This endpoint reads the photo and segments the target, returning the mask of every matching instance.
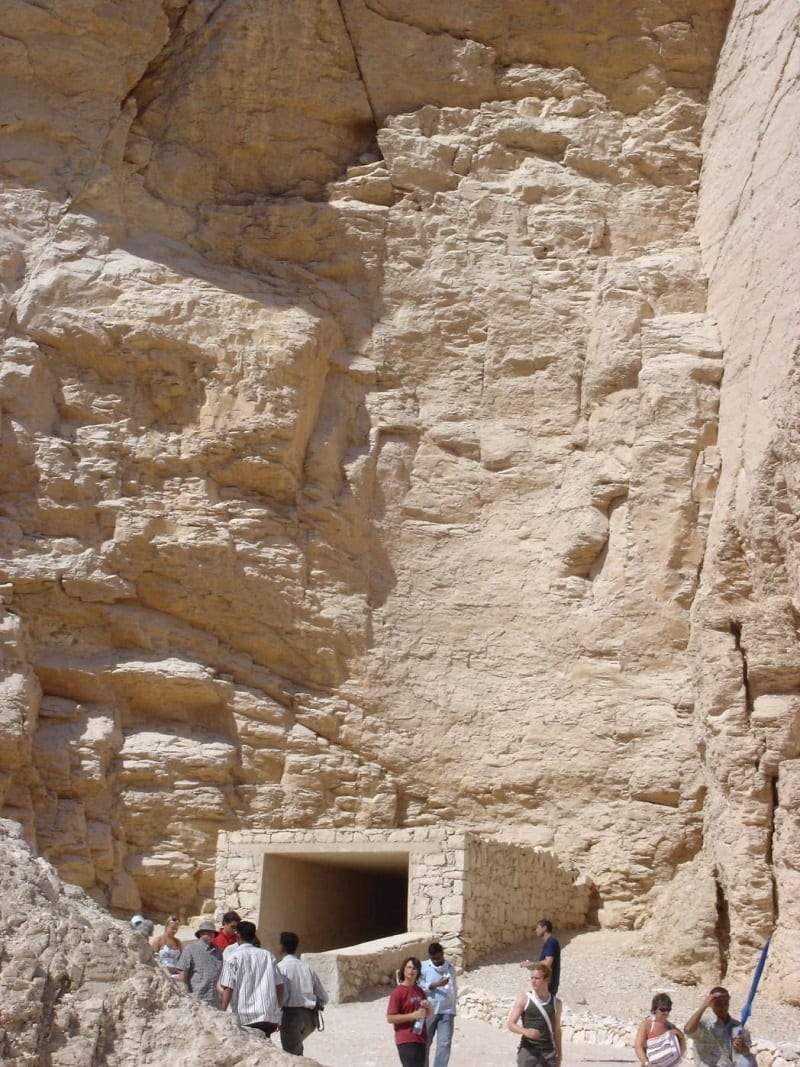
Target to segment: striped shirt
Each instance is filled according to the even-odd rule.
[[[324,1006],[328,1000],[327,994],[319,978],[312,968],[304,961],[292,954],[287,954],[278,962],[278,967],[285,980],[284,1007],[299,1007],[311,1009],[316,1008],[318,999]]]
[[[175,967],[188,974],[188,987],[191,993],[214,1008],[218,1008],[218,999],[216,985],[222,966],[222,956],[218,948],[212,944],[208,944],[200,938],[184,946]]]
[[[277,966],[274,956],[267,950],[258,948],[242,941],[239,953],[229,955],[224,962],[219,985],[232,990],[231,1008],[243,1026],[259,1022],[281,1024],[281,1007],[278,1002],[277,987],[283,985],[284,979]]]

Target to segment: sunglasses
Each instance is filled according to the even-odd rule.
[[[672,1009],[670,1008],[666,1008],[658,1007],[660,1008],[655,1008],[656,1012],[662,1012],[668,1014],[670,1013]]]

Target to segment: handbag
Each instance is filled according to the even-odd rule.
[[[317,998],[315,1009],[312,1009],[312,1017],[315,1029],[321,1032],[325,1030],[324,1018],[323,1014],[324,1010],[324,1004]]]
[[[648,1062],[655,1067],[675,1067],[682,1058],[680,1046],[673,1030],[669,1029],[662,1034],[656,1037],[647,1038],[646,1049]]]

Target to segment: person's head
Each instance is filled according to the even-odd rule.
[[[174,937],[176,935],[180,925],[178,917],[171,915],[166,919],[165,923],[164,932],[169,935]]]
[[[413,956],[409,956],[403,960],[400,971],[401,982],[411,985],[416,983],[421,972],[421,964],[419,959]]]
[[[664,1022],[672,1009],[672,1002],[670,997],[664,993],[658,993],[652,998],[651,1007],[651,1013]]]
[[[546,918],[541,918],[536,925],[536,934],[541,940],[545,940],[552,932],[553,928],[553,924],[551,920]]]
[[[441,966],[444,962],[444,951],[442,945],[437,942],[431,942],[428,947],[429,958],[435,966]]]
[[[549,991],[549,984],[551,976],[551,971],[549,966],[545,963],[541,962],[534,965],[531,969],[531,986],[533,990],[540,998],[547,995]]]
[[[216,934],[216,928],[213,922],[208,920],[200,923],[195,932],[195,936],[209,945],[213,940]]]
[[[249,921],[243,920],[239,920],[237,927],[237,935],[240,943],[256,944],[257,936],[255,924]]]
[[[710,991],[712,998],[712,1009],[717,1016],[722,1020],[727,1019],[729,1014],[730,996],[728,990],[720,986],[716,986]]]
[[[295,955],[299,944],[299,938],[295,933],[287,931],[280,932],[279,941],[281,951],[283,955]]]
[[[228,911],[223,914],[221,926],[221,930],[230,936],[233,936],[237,931],[238,924],[240,923],[240,916],[234,911]]]

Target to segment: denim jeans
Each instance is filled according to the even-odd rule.
[[[448,1067],[450,1056],[454,1025],[454,1014],[435,1014],[427,1021],[428,1045],[428,1061],[429,1067]],[[430,1058],[434,1036],[436,1037],[436,1048],[435,1057],[432,1062]]]

